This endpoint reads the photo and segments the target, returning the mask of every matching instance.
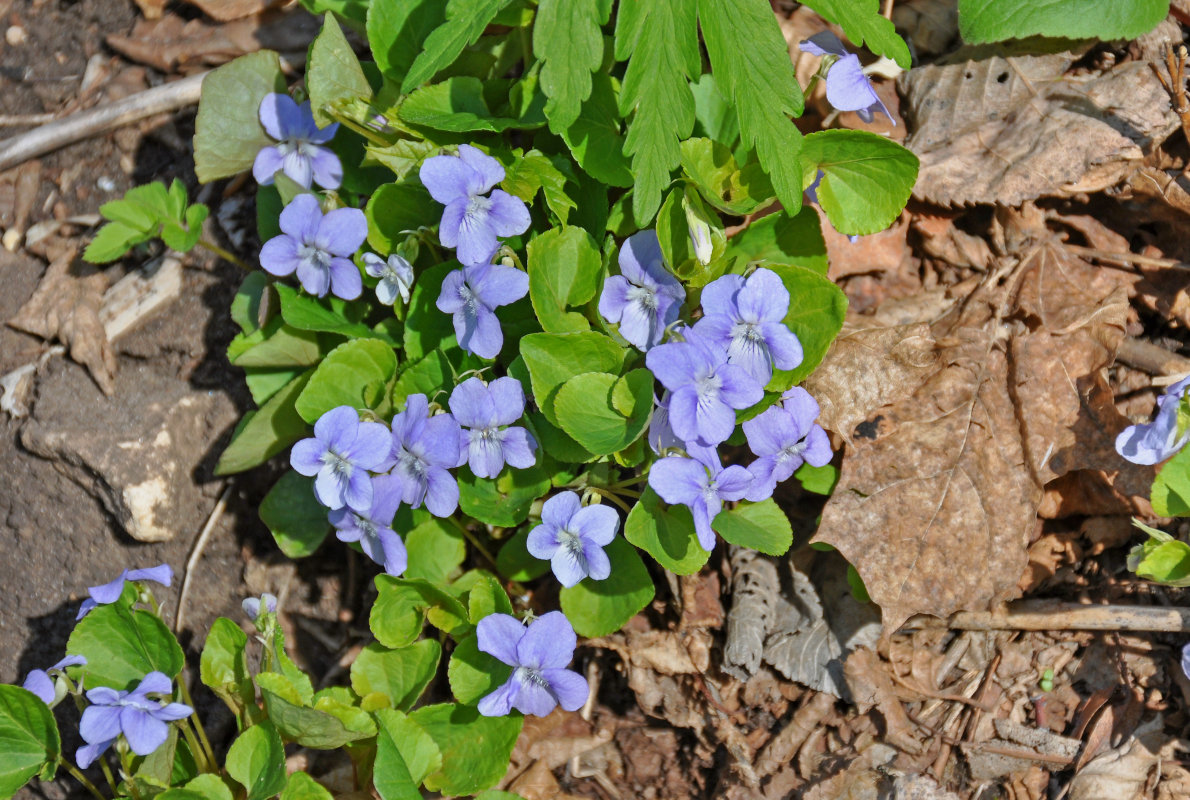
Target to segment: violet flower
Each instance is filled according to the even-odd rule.
[[[1190,441],[1190,428],[1180,429],[1178,418],[1178,411],[1187,388],[1190,384],[1190,376],[1168,387],[1157,400],[1157,411],[1152,421],[1148,423],[1131,425],[1121,431],[1116,440],[1116,450],[1123,458],[1133,463],[1143,465],[1155,465],[1171,457]]]
[[[68,655],[61,660],[45,670],[37,669],[30,671],[21,686],[35,695],[47,705],[52,707],[64,697],[66,692],[66,684],[49,674],[56,673],[60,676],[65,674],[65,667],[87,665],[86,657]]]
[[[491,614],[480,620],[477,626],[478,649],[515,668],[505,683],[479,701],[477,710],[485,716],[504,716],[514,709],[526,714],[546,716],[558,705],[569,712],[583,707],[589,693],[589,687],[585,679],[576,672],[565,668],[571,662],[577,639],[573,627],[561,611],[552,611],[541,616],[526,627],[513,616],[499,613]]]
[[[262,608],[268,613],[276,613],[278,600],[276,596],[266,592],[262,593],[260,597],[253,597],[247,598],[242,601],[242,609],[248,617],[255,621],[260,617]]]
[[[687,505],[691,510],[699,543],[708,552],[714,548],[715,534],[712,528],[712,520],[722,511],[723,500],[738,500],[744,497],[753,480],[752,476],[744,467],[736,465],[723,468],[716,452],[708,447],[696,450],[697,458],[669,457],[656,461],[649,470],[648,485],[667,503]]]
[[[508,427],[523,415],[525,404],[523,389],[519,381],[511,377],[500,377],[488,385],[474,376],[456,387],[450,396],[449,405],[453,416],[464,429],[461,437],[457,465],[469,464],[473,473],[479,478],[495,478],[507,463],[514,468],[523,469],[536,464],[536,440],[524,427]]]
[[[149,673],[133,691],[120,691],[107,687],[98,687],[87,691],[86,695],[91,704],[82,713],[79,731],[86,744],[77,750],[76,759],[79,767],[85,769],[113,744],[118,736],[123,734],[131,751],[137,755],[144,756],[152,753],[167,740],[170,722],[182,719],[193,713],[193,709],[186,704],[151,699],[148,694],[172,696],[172,681],[163,673],[155,671]]]
[[[370,509],[364,512],[355,511],[348,507],[332,510],[327,517],[335,528],[337,538],[344,542],[358,542],[366,555],[384,568],[386,573],[393,576],[400,576],[407,568],[407,552],[404,543],[392,528],[392,523],[401,499],[400,479],[390,474],[372,477],[373,499]]]
[[[686,294],[680,282],[666,269],[656,230],[649,229],[632,235],[623,243],[618,256],[621,275],[607,277],[599,301],[599,313],[610,322],[619,324],[619,333],[631,344],[644,351],[660,343],[666,327],[676,321]]]
[[[895,125],[895,121],[865,75],[858,56],[847,51],[841,40],[829,31],[823,31],[799,43],[800,50],[818,56],[836,56],[837,60],[829,67],[826,76],[826,97],[831,106],[841,111],[855,111],[864,122],[871,122],[875,111],[883,112]]]
[[[771,270],[759,268],[746,278],[736,274],[723,275],[703,288],[701,300],[704,315],[695,326],[695,331],[726,351],[728,363],[738,365],[763,386],[771,379],[774,368],[788,370],[797,367],[803,360],[803,351],[798,339],[784,323],[790,300],[789,293],[778,275]]]
[[[493,187],[505,178],[505,170],[496,159],[467,144],[460,144],[457,156],[439,155],[425,160],[419,170],[420,179],[433,198],[445,206],[439,230],[439,240],[445,247],[457,248],[457,259],[465,266],[483,264],[489,261],[499,246],[498,238],[519,235],[527,230],[531,221],[527,207],[521,199]]]
[[[804,461],[819,468],[829,463],[833,455],[826,432],[815,421],[819,414],[819,406],[812,396],[800,387],[793,387],[783,396],[781,405],[772,407],[742,425],[750,448],[759,458],[747,467],[753,478],[753,483],[745,497],[751,501],[760,501],[771,496],[777,483],[788,479]]]
[[[1184,674],[1186,675],[1187,679],[1190,679],[1190,642],[1182,647],[1181,663],[1181,667]]]
[[[345,505],[357,511],[368,511],[372,502],[372,484],[367,470],[377,470],[388,458],[391,445],[389,430],[385,425],[373,422],[361,422],[355,409],[349,406],[339,406],[323,414],[314,427],[314,437],[297,441],[291,452],[291,465],[300,475],[316,477],[314,490],[318,500],[330,509],[338,509]]]
[[[125,581],[149,581],[157,583],[167,588],[171,585],[173,575],[172,568],[167,564],[162,564],[155,567],[129,570],[125,568],[117,578],[106,584],[88,588],[89,597],[84,600],[75,619],[80,620],[92,609],[98,605],[106,605],[116,602],[120,597],[123,591]]]
[[[611,573],[610,560],[603,550],[615,537],[619,527],[619,516],[613,508],[601,505],[581,506],[579,495],[572,491],[565,491],[548,499],[542,506],[541,523],[528,533],[527,551],[536,558],[550,560],[553,572],[563,586],[572,587],[586,577],[596,580],[606,579]]]
[[[409,303],[410,289],[414,279],[412,266],[405,258],[396,253],[391,254],[386,261],[374,253],[365,253],[362,257],[366,274],[380,279],[375,291],[379,302],[384,305],[393,305],[399,295],[403,303]]]
[[[695,442],[705,445],[715,445],[727,439],[735,428],[735,410],[750,407],[763,397],[763,386],[742,367],[728,362],[726,352],[705,339],[698,331],[687,328],[682,331],[686,341],[663,344],[650,349],[646,356],[646,365],[656,378],[672,392],[668,407],[668,419],[674,433],[685,442]]]
[[[319,297],[325,296],[329,289],[335,296],[348,300],[358,298],[362,291],[362,279],[358,269],[350,259],[367,237],[367,223],[364,213],[357,208],[339,208],[323,214],[315,195],[303,193],[294,198],[281,212],[279,222],[282,234],[272,238],[265,243],[260,254],[261,267],[273,275],[283,277],[295,273],[306,292]]]
[[[392,473],[398,498],[416,510],[424,503],[429,512],[438,517],[448,517],[456,510],[459,499],[459,489],[457,481],[448,470],[458,465],[462,442],[462,434],[458,423],[449,413],[430,416],[426,395],[418,393],[407,396],[405,409],[392,419],[392,447],[390,458],[395,462]]]
[[[654,398],[655,405],[647,433],[647,441],[651,450],[659,456],[666,448],[683,448],[684,443],[673,431],[669,418],[669,403],[671,394],[667,389],[659,400]]]
[[[453,315],[453,324],[457,340],[461,348],[482,358],[496,358],[503,345],[503,333],[494,311],[496,307],[514,303],[528,293],[529,282],[527,273],[512,267],[490,264],[480,264],[453,271],[445,277],[436,305],[439,310]]]
[[[260,185],[273,185],[275,173],[280,169],[291,179],[305,188],[310,188],[312,181],[327,189],[337,189],[342,182],[343,170],[338,156],[328,148],[321,146],[330,141],[338,130],[339,124],[335,122],[322,129],[316,126],[309,101],[298,104],[288,94],[270,93],[264,97],[259,108],[259,119],[267,134],[279,143],[262,148],[257,154],[253,167],[253,176]]]

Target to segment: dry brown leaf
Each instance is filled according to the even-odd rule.
[[[17,329],[51,340],[58,340],[68,347],[71,359],[86,367],[101,390],[110,397],[114,392],[115,356],[100,317],[103,293],[108,283],[108,276],[86,265],[80,275],[70,272],[78,250],[70,248],[51,262],[36,291],[8,324]]]
[[[219,22],[228,22],[259,14],[267,9],[280,4],[280,0],[184,0],[189,4],[197,7],[206,15]]]
[[[913,215],[911,228],[920,238],[922,251],[927,255],[958,267],[974,268],[982,272],[988,269],[992,261],[992,253],[986,239],[966,232],[955,226],[953,214],[948,216],[922,213]]]
[[[139,8],[146,19],[154,20],[161,18],[167,0],[135,0],[136,4]]]
[[[905,144],[922,159],[914,196],[945,206],[991,203],[1013,206],[1044,196],[1066,196],[1105,189],[1128,177],[1141,166],[1145,149],[1162,140],[1179,125],[1163,89],[1145,62],[1128,62],[1100,75],[1063,75],[1072,60],[1068,53],[987,58],[915,68],[898,79],[905,98],[902,110],[913,132]],[[971,55],[986,55],[985,48]]]
[[[827,248],[830,280],[836,281],[851,275],[898,270],[910,262],[911,255],[906,242],[909,223],[907,218],[900,219],[887,229],[871,235],[860,237],[853,243],[847,236],[839,233],[831,226],[820,210],[821,227]]]
[[[302,50],[317,31],[318,20],[305,13],[289,13],[273,17],[267,22],[257,17],[236,20],[228,23],[212,25],[197,19],[186,21],[172,15],[153,21],[139,20],[129,36],[109,35],[105,40],[111,48],[134,61],[145,64],[166,72],[193,70],[224,63],[244,54],[266,48],[284,51]]]
[[[867,648],[857,648],[846,660],[844,670],[847,683],[855,703],[863,714],[875,706],[884,720],[886,728],[885,740],[902,751],[913,754],[921,753],[922,747],[913,724],[905,713],[889,673],[889,665],[881,659],[877,653]]]

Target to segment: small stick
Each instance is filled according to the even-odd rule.
[[[1114,261],[1126,264],[1137,264],[1145,266],[1190,269],[1190,264],[1171,259],[1158,258],[1129,253],[1111,253],[1093,248],[1070,244],[1063,244],[1064,248],[1074,253],[1099,260]]]
[[[946,619],[923,615],[912,617],[902,630],[947,628],[953,630],[993,631],[998,630],[1060,631],[1065,630],[1110,631],[1134,631],[1190,633],[1190,608],[1118,605],[1089,605],[1047,601],[1026,600],[1009,604],[1007,608],[993,612],[959,612]]]
[[[1128,337],[1122,340],[1116,354],[1117,361],[1144,371],[1152,375],[1175,375],[1178,380],[1190,373],[1190,359],[1154,344],[1143,340]]]
[[[54,121],[58,117],[53,113],[37,113],[39,114],[16,115],[0,115],[0,127],[9,127],[31,125],[39,125]]]
[[[191,577],[216,526],[225,509],[232,491],[232,486],[228,485],[219,498],[197,538],[187,561],[179,596],[178,607],[175,622],[175,632],[179,632],[183,629],[185,612]]]
[[[160,113],[171,112],[197,103],[200,97],[202,83],[207,71],[184,79],[159,86],[92,110],[75,113],[48,123],[28,132],[0,142],[0,171],[75,142],[133,123]]]

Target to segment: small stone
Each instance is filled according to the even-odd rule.
[[[27,39],[27,34],[24,28],[20,26],[14,25],[7,28],[5,32],[5,40],[11,46],[18,46],[24,43]]]
[[[107,176],[100,176],[96,181],[96,185],[101,191],[110,193],[116,190],[116,184],[114,180]]]

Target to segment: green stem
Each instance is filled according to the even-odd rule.
[[[111,789],[114,797],[115,796],[119,795],[117,784],[108,765],[105,757],[102,754],[99,759],[98,758],[100,766]]]
[[[86,788],[98,800],[107,800],[99,789],[76,767],[60,755],[59,758],[59,764]]]
[[[614,493],[623,497],[627,497],[635,499],[639,499],[641,495],[640,492],[623,488],[617,488]]]
[[[217,771],[212,760],[208,756],[201,744],[198,740],[192,728],[187,722],[183,721],[183,723],[180,727],[183,735],[186,740],[199,768],[201,772],[207,772],[216,773]]]
[[[646,483],[648,479],[648,473],[643,474],[619,481],[608,484],[605,488],[616,490],[625,487]]]
[[[132,776],[131,762],[129,757],[127,751],[121,751],[119,755],[123,774],[126,778],[126,783],[132,796],[133,800],[141,800],[140,793]]]
[[[592,491],[616,505],[627,513],[630,513],[631,509],[624,501],[613,492],[599,487],[588,487],[589,491]]]
[[[209,242],[204,239],[198,239],[197,245],[203,248],[223,259],[247,271],[251,271],[252,267],[231,252],[213,243]]]
[[[197,715],[197,709],[189,691],[183,675],[179,675],[179,687],[183,703],[196,710],[186,720],[196,731],[204,749],[204,756],[214,771],[216,760],[213,749],[204,727]]]
[[[473,533],[452,516],[448,518],[461,532],[466,539],[479,551],[494,568],[497,566],[496,559],[479,540],[475,537]]]

